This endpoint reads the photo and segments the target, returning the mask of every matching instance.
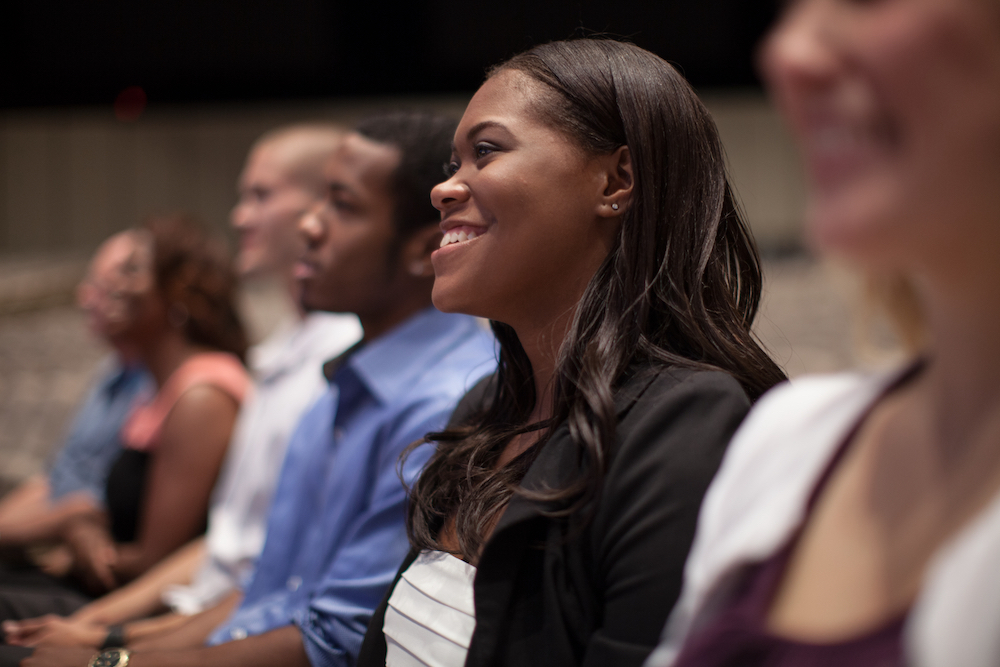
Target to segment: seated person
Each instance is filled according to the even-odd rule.
[[[327,166],[327,196],[300,224],[308,247],[297,269],[304,308],[357,313],[364,331],[363,341],[325,368],[330,388],[301,420],[291,440],[270,511],[266,543],[242,598],[234,593],[217,606],[174,625],[169,619],[128,624],[123,631],[133,666],[182,663],[197,665],[350,665],[355,660],[367,623],[408,548],[404,525],[406,499],[404,483],[412,482],[430,451],[417,451],[400,471],[399,456],[408,445],[443,427],[459,398],[484,375],[496,369],[493,339],[473,317],[440,313],[431,306],[433,275],[429,256],[440,244],[441,234],[426,193],[441,179],[441,164],[448,156],[455,122],[431,114],[403,113],[369,118],[348,135]],[[36,648],[27,663],[80,666],[95,656],[92,648],[45,646]],[[0,653],[0,664],[31,652],[21,647],[7,646]]]
[[[810,186],[805,229],[814,248],[863,272],[908,347],[908,358],[897,368],[821,375],[796,380],[764,397],[737,433],[720,473],[710,489],[686,571],[684,591],[648,667],[776,667],[825,666],[994,667],[1000,664],[1000,295],[997,254],[1000,243],[1000,7],[992,0],[933,0],[893,3],[840,0],[799,0],[788,5],[761,52],[762,72],[800,147]]]
[[[133,410],[122,428],[123,451],[112,467],[106,484],[107,512],[95,511],[74,517],[62,530],[62,537],[73,556],[72,581],[46,577],[37,572],[4,572],[0,580],[0,618],[25,618],[47,613],[68,613],[88,601],[90,592],[107,590],[131,580],[204,530],[208,498],[227,447],[239,404],[250,385],[241,360],[247,346],[233,305],[234,279],[224,247],[208,238],[197,225],[182,217],[154,219],[144,228],[124,233],[131,246],[117,267],[121,283],[114,294],[122,324],[114,337],[116,347],[125,350],[149,369],[158,389],[151,401]]]
[[[104,503],[104,487],[111,465],[121,453],[120,430],[126,418],[136,403],[147,399],[153,388],[152,378],[135,359],[129,359],[125,350],[115,349],[114,354],[103,364],[97,379],[74,419],[64,444],[47,475],[32,476],[0,500],[0,548],[6,556],[19,560],[24,557],[24,548],[57,541],[68,521],[76,516],[103,509]],[[94,334],[114,347],[117,331],[123,323],[114,295],[120,287],[116,283],[120,278],[117,268],[130,251],[131,244],[126,235],[116,235],[103,243],[97,250],[77,291],[77,301],[86,314],[88,327]]]
[[[241,408],[226,461],[214,491],[206,540],[181,550],[137,580],[77,610],[70,618],[46,617],[3,626],[8,641],[24,644],[77,642],[99,647],[107,636],[109,626],[162,611],[164,601],[174,611],[189,615],[202,611],[245,582],[264,541],[267,511],[291,432],[303,412],[327,387],[321,366],[356,341],[360,329],[356,316],[303,310],[292,270],[305,244],[297,229],[299,218],[323,197],[323,167],[340,143],[343,132],[329,126],[293,126],[268,133],[253,146],[239,182],[240,201],[232,211],[232,223],[241,239],[236,264],[243,279],[273,280],[285,289],[295,308],[294,321],[285,323],[267,340],[249,351],[255,375],[255,391]]]
[[[678,72],[662,59],[633,45],[609,40],[581,39],[538,46],[495,68],[471,100],[456,131],[448,179],[433,189],[431,199],[441,212],[444,246],[434,254],[434,302],[441,310],[489,317],[501,346],[499,373],[465,400],[451,429],[428,437],[440,444],[412,492],[408,528],[414,546],[387,600],[372,619],[357,666],[408,665],[605,665],[638,667],[654,646],[676,598],[704,492],[751,401],[784,376],[750,333],[762,283],[757,251],[728,184],[720,139],[708,112]]]

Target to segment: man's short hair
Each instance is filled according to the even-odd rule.
[[[415,231],[437,221],[440,215],[430,202],[430,190],[445,179],[444,166],[450,158],[452,141],[458,124],[454,119],[436,113],[416,111],[399,111],[376,115],[361,121],[355,128],[355,132],[372,141],[396,147],[400,152],[400,162],[393,175],[391,186],[395,206],[394,221],[398,237],[402,240]]]

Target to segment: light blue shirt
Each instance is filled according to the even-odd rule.
[[[400,477],[411,484],[432,452],[428,445],[415,450],[400,472],[399,455],[409,444],[445,426],[458,400],[483,376],[496,370],[496,353],[492,336],[470,317],[427,309],[392,331],[355,351],[334,371],[329,390],[305,414],[292,437],[270,511],[266,542],[242,602],[232,617],[210,636],[210,645],[254,635],[294,623],[302,633],[305,648],[313,667],[348,666],[356,659],[371,615],[382,599],[409,547],[404,527],[406,496]]]
[[[74,418],[64,444],[49,472],[50,497],[54,500],[71,493],[82,492],[88,494],[97,502],[104,504],[106,479],[111,467],[122,451],[120,432],[126,419],[135,405],[146,401],[152,396],[155,386],[153,379],[142,366],[123,366],[116,360],[94,385]]]

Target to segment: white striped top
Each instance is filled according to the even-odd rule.
[[[386,667],[458,667],[464,665],[469,643],[476,625],[473,590],[476,568],[453,555],[438,551],[425,551],[405,570],[389,598],[383,628],[387,646]]]

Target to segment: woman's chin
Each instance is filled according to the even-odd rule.
[[[432,294],[433,305],[441,312],[450,313],[465,314],[480,317],[489,317],[482,312],[482,304],[475,294],[469,294],[467,290],[451,289],[447,282],[436,279]]]

